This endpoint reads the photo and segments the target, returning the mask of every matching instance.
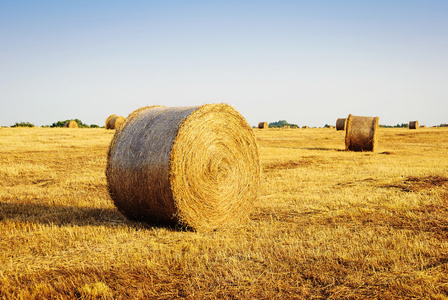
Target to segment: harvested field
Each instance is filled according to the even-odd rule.
[[[249,223],[233,228],[201,233],[170,227],[157,227],[129,220],[118,212],[108,194],[105,173],[108,146],[115,132],[102,129],[24,128],[2,128],[0,134],[0,299],[208,299],[221,298],[244,299],[336,298],[363,299],[367,298],[396,299],[424,298],[443,299],[448,297],[448,146],[448,128],[420,128],[417,132],[399,128],[379,128],[377,134],[380,142],[374,152],[359,152],[345,151],[345,132],[325,129],[291,130],[271,129],[253,130],[259,145],[262,176],[258,199],[253,208]]]

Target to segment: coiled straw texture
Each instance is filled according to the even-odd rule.
[[[350,114],[347,119],[346,128],[346,133],[345,140],[346,150],[357,151],[374,151],[377,143],[377,138],[376,134],[379,124],[379,117],[372,117],[354,116]]]
[[[260,179],[260,167],[258,146],[252,129],[243,117],[228,104],[209,104],[208,105],[187,107],[167,107],[157,106],[138,109],[127,118],[120,131],[116,132],[109,149],[106,173],[109,192],[117,208],[130,219],[162,224],[179,224],[196,230],[205,231],[240,223],[247,218],[256,200]]]

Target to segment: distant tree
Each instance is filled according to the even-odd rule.
[[[29,122],[16,122],[15,124],[10,127],[35,127],[35,125]]]
[[[100,128],[100,126],[95,124],[91,124],[90,127],[91,128]]]
[[[298,126],[297,124],[293,124],[289,123],[285,120],[280,120],[276,122],[269,123],[269,127],[272,128],[278,128],[286,126]]]
[[[56,127],[63,127],[65,123],[72,120],[76,122],[77,123],[79,128],[89,128],[90,126],[86,124],[82,123],[82,121],[78,119],[67,119],[69,120],[62,121],[58,121],[53,123],[53,124],[49,126],[53,128]]]
[[[386,128],[408,128],[409,124],[407,123],[403,123],[401,124],[397,124],[393,126],[389,125],[379,125],[379,127]]]

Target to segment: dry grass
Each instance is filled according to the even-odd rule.
[[[378,128],[379,145],[375,152],[344,152],[344,132],[321,129],[297,130],[254,129],[260,145],[260,155],[263,172],[259,201],[255,206],[249,224],[231,229],[207,233],[180,231],[165,227],[153,227],[128,220],[119,213],[108,196],[105,174],[107,148],[114,132],[101,129],[4,128],[0,133],[0,299],[171,299],[175,298],[202,299],[227,298],[236,299],[286,299],[293,298],[340,299],[378,298],[385,299],[410,298],[447,299],[448,290],[448,128],[426,128],[416,131]]]

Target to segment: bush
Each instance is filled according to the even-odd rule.
[[[72,120],[76,122],[77,123],[79,128],[86,128],[90,127],[89,125],[82,123],[82,121],[78,119],[67,119],[69,120],[62,121],[58,121],[53,123],[53,124],[49,126],[53,128],[56,127],[63,127],[65,123]]]
[[[10,127],[35,127],[35,125],[31,123],[27,122],[16,122],[15,124]]]
[[[289,126],[293,127],[294,126],[298,127],[298,125],[297,124],[293,124],[289,123],[285,120],[280,120],[276,122],[269,123],[269,127],[272,128],[280,128],[285,126]]]
[[[407,123],[403,123],[401,124],[396,124],[395,126],[387,125],[381,125],[380,123],[379,127],[386,128],[408,128],[409,124]]]

